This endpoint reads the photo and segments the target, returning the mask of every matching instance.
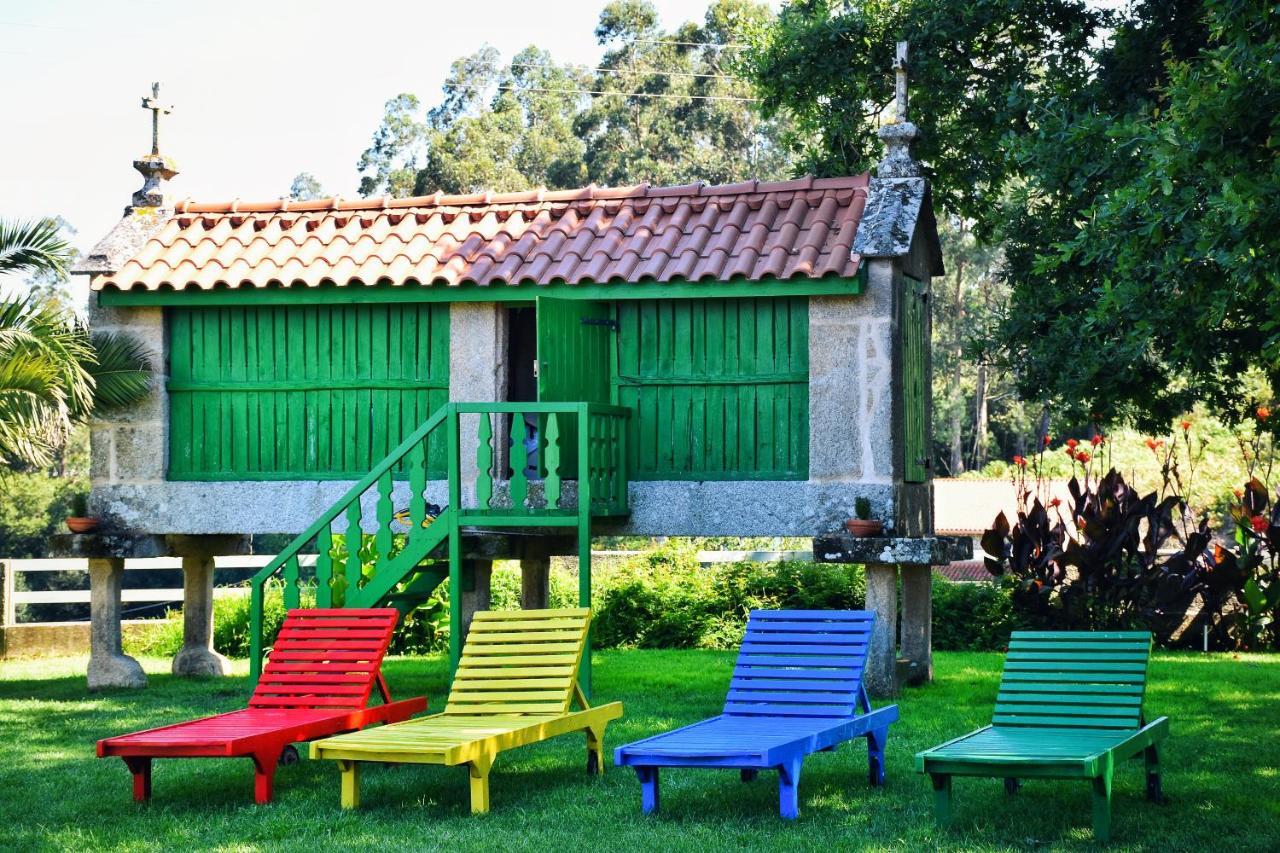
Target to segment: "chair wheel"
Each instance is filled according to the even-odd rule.
[[[587,754],[587,759],[586,766],[587,774],[593,776],[600,775],[601,771],[598,755],[594,750],[589,750]]]
[[[299,753],[296,747],[292,745],[287,745],[283,750],[278,760],[278,765],[283,766],[293,765],[299,763],[300,759]]]

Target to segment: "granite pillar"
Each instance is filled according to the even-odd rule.
[[[894,696],[898,690],[896,671],[897,619],[898,615],[897,566],[893,564],[867,563],[866,568],[866,608],[875,613],[876,617],[869,649],[864,678],[869,692],[879,696]]]
[[[549,605],[549,585],[550,559],[542,557],[521,559],[521,609],[546,609]]]
[[[93,691],[109,688],[139,688],[147,686],[147,678],[138,662],[122,652],[121,625],[122,611],[121,596],[124,568],[124,558],[90,558],[88,562],[91,588],[90,599],[91,626],[90,645],[91,652],[87,675],[88,688]]]
[[[464,587],[460,606],[464,640],[468,633],[471,622],[476,612],[490,609],[492,561],[484,560],[467,560],[463,571],[469,570],[472,583],[469,589]]]
[[[928,566],[902,566],[902,614],[901,647],[902,657],[906,659],[910,667],[907,675],[908,683],[913,686],[932,681],[931,629],[932,619],[932,568]]]
[[[230,672],[229,660],[213,650],[213,600],[214,560],[212,556],[182,556],[184,580],[183,626],[183,646],[173,660],[172,671],[174,675],[207,677],[222,676]]]

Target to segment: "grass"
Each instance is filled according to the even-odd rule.
[[[492,813],[470,817],[465,770],[439,767],[373,767],[364,775],[362,810],[339,811],[337,769],[329,762],[304,761],[277,773],[275,804],[253,807],[248,759],[158,761],[153,803],[135,806],[123,762],[93,758],[93,741],[112,734],[241,707],[248,689],[243,675],[215,682],[174,679],[164,660],[143,660],[152,682],[146,690],[90,695],[84,689],[85,659],[3,662],[0,678],[0,846],[6,849],[278,849],[619,850],[1091,849],[1089,785],[1062,781],[1029,781],[1015,798],[1006,798],[1000,780],[957,779],[955,829],[941,833],[933,826],[929,785],[913,769],[912,754],[988,721],[1002,658],[993,653],[938,653],[934,684],[906,692],[889,741],[887,787],[868,789],[863,741],[811,757],[804,766],[800,820],[787,824],[777,817],[776,778],[768,773],[746,786],[730,771],[667,771],[663,779],[663,812],[648,819],[639,813],[639,786],[631,772],[611,767],[602,780],[585,777],[583,740],[572,735],[501,756],[492,775]],[[1158,654],[1152,664],[1147,709],[1173,718],[1164,759],[1167,806],[1145,802],[1141,761],[1119,771],[1114,800],[1113,849],[1274,851],[1280,829],[1280,656]],[[608,747],[718,712],[732,663],[732,653],[704,651],[616,651],[597,654],[596,695],[625,702],[626,716],[608,730]],[[425,692],[439,708],[446,690],[446,672],[439,659],[401,658],[387,662],[387,675],[398,696]]]

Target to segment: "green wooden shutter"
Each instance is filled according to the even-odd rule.
[[[348,479],[360,477],[448,399],[448,304],[366,304],[342,305],[176,308],[169,310],[170,350],[170,480],[211,480]],[[443,446],[429,448],[433,467],[442,470]]]
[[[614,380],[616,401],[635,410],[629,425],[629,469],[634,479],[732,480],[743,479],[806,479],[808,475],[808,306],[805,297],[745,299],[695,299],[628,301],[617,303],[619,326]]]
[[[910,277],[904,277],[901,323],[902,344],[904,481],[910,483],[925,482],[928,478],[930,447],[930,432],[928,420],[928,296],[925,284]]]

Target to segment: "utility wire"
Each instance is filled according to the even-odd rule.
[[[594,72],[621,74],[631,74],[651,76],[664,76],[694,78],[719,79],[746,82],[746,78],[720,74],[682,72],[620,68],[592,67],[568,67],[551,64],[527,63],[512,63],[510,67],[517,68],[534,68],[564,70],[582,70]]]
[[[719,44],[715,43],[693,42],[656,39],[634,39],[636,43],[657,44],[679,46],[700,47],[718,49],[743,49],[751,46],[746,43],[723,43]]]
[[[669,93],[652,93],[587,90],[545,87],[507,86],[498,86],[499,91],[528,92],[540,92],[557,93],[569,95],[616,96],[667,99],[744,102],[758,102],[763,99],[747,97],[688,95]]]

